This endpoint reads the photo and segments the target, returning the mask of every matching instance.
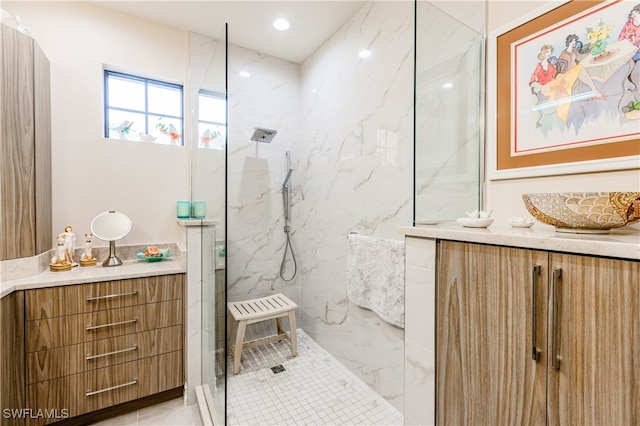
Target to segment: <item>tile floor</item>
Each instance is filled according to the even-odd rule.
[[[403,415],[330,355],[299,328],[298,333],[298,356],[292,358],[289,343],[285,341],[260,346],[243,351],[241,371],[237,376],[232,374],[232,360],[227,356],[229,376],[227,382],[228,403],[227,412],[227,424],[231,426],[338,425],[403,425]],[[174,400],[94,424],[96,426],[125,425],[167,425],[198,426],[202,424],[196,405],[184,406],[182,397]],[[275,374],[271,368],[280,365],[286,370]]]
[[[193,405],[185,406],[183,398],[176,398],[176,399],[152,406],[133,412],[92,424],[95,426],[114,426],[112,425],[125,426],[151,425],[156,426],[198,426],[202,425],[197,406]]]
[[[228,370],[227,391],[228,398],[227,415],[227,425],[403,425],[403,415],[330,355],[299,328],[298,333],[298,355],[293,358],[288,341],[277,342],[244,350],[240,374],[233,376],[232,371],[232,360],[228,356]],[[270,368],[281,364],[286,370],[276,374]]]

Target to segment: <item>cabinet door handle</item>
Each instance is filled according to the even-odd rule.
[[[113,355],[131,351],[137,350],[137,345],[133,345],[132,347],[106,353],[94,355],[87,355],[86,358],[87,361],[99,358]]]
[[[107,299],[111,298],[129,296],[135,295],[139,292],[137,290],[133,290],[135,291],[125,293],[113,294],[102,296],[90,296],[86,298],[87,302],[104,299]]]
[[[560,359],[557,354],[557,343],[559,331],[558,328],[558,307],[559,309],[558,295],[562,273],[562,268],[554,268],[552,272],[552,288],[553,302],[552,331],[552,368],[559,370],[560,368]]]
[[[134,323],[137,322],[137,318],[132,318],[134,319],[117,322],[102,325],[92,326],[87,326],[85,330],[89,331],[102,328],[116,326],[130,323]]]
[[[118,385],[103,389],[95,391],[87,391],[86,393],[86,397],[92,396],[98,394],[113,390],[124,387],[133,385],[138,383],[138,382],[137,378],[129,382]]]
[[[536,283],[537,279],[541,272],[541,265],[535,265],[532,269],[531,279],[532,297],[532,308],[531,324],[532,330],[531,334],[532,338],[531,345],[531,355],[533,360],[537,362],[540,360],[541,352],[536,346],[536,305]]]

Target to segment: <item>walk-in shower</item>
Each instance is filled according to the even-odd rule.
[[[290,198],[291,194],[290,181],[293,170],[293,168],[291,164],[290,151],[286,151],[286,157],[287,173],[281,188],[283,203],[284,227],[284,231],[286,235],[286,239],[282,261],[280,267],[280,277],[285,281],[290,281],[295,278],[297,271],[297,265],[291,242],[290,232],[290,228],[288,224],[288,221],[290,217],[290,207],[291,209]],[[287,251],[290,252],[293,264],[293,270],[292,274],[289,278],[285,278],[285,270]]]

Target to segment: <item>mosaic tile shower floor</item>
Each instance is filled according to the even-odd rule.
[[[288,341],[278,342],[243,350],[241,370],[238,375],[232,375],[232,358],[227,356],[227,370],[229,374],[227,382],[227,425],[251,425],[403,425],[403,415],[330,355],[299,328],[298,333],[298,356],[292,357]],[[285,370],[275,374],[271,368],[282,365]]]

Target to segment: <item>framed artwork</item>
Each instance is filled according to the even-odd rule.
[[[616,0],[612,1],[585,1],[551,2],[522,20],[492,33],[489,41],[488,128],[487,150],[489,179],[497,179],[640,168],[640,2]],[[491,118],[489,112],[496,112]]]

